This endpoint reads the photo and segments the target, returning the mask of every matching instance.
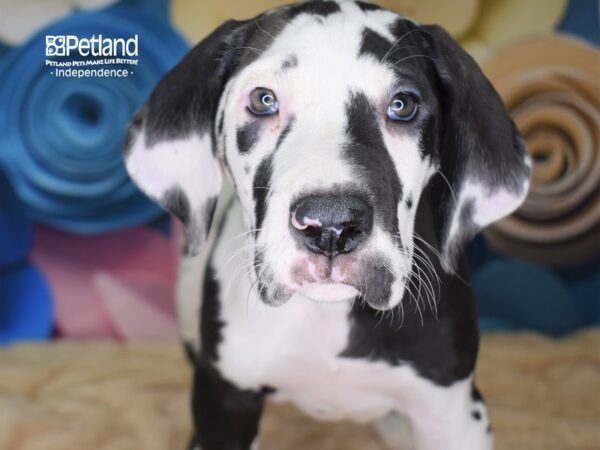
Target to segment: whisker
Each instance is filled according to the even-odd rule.
[[[224,245],[230,244],[231,243],[236,240],[246,236],[246,235],[257,232],[258,231],[262,231],[262,228],[253,228],[249,230],[248,230],[237,235],[224,243]]]

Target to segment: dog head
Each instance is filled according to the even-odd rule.
[[[152,198],[181,219],[186,227],[186,252],[196,253],[205,241],[223,176],[230,176],[244,211],[253,265],[251,272],[263,300],[272,305],[282,304],[296,292],[319,301],[334,301],[361,297],[374,308],[384,310],[399,304],[410,286],[422,238],[415,230],[416,213],[425,206],[432,211],[426,243],[440,255],[443,269],[451,273],[466,241],[483,227],[517,209],[527,192],[530,167],[523,144],[498,95],[475,63],[446,32],[435,26],[421,26],[392,12],[363,2],[312,1],[274,9],[249,21],[225,23],[194,48],[159,84],[130,125],[125,147],[126,165],[134,181]]]

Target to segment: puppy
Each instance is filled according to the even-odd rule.
[[[424,26],[369,3],[349,1],[311,1],[273,9],[248,21],[228,21],[190,51],[184,59],[162,79],[130,125],[125,145],[126,166],[133,179],[147,195],[179,218],[185,226],[185,241],[177,297],[183,339],[195,368],[193,404],[196,431],[191,448],[206,450],[254,449],[265,399],[290,401],[310,415],[325,420],[349,419],[375,423],[390,448],[401,448],[401,416],[407,419],[415,450],[480,450],[493,448],[489,416],[473,381],[478,341],[475,306],[462,247],[477,231],[517,209],[527,192],[531,167],[522,140],[496,92],[471,57],[439,26]],[[231,192],[214,215],[217,198],[225,184]]]

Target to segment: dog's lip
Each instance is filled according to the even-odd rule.
[[[295,289],[298,294],[313,301],[320,302],[338,302],[352,300],[361,294],[354,286],[328,279],[317,282],[305,283]]]

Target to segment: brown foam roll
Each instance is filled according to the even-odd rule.
[[[533,162],[531,188],[526,201],[516,213],[492,226],[484,234],[489,244],[502,253],[554,266],[564,266],[580,264],[600,255],[600,83],[600,52],[580,40],[562,35],[537,35],[517,41],[496,51],[483,65],[484,70],[500,94],[525,139]]]
[[[454,37],[459,37],[467,33],[474,23],[478,16],[479,12],[480,0],[454,0],[451,2],[444,0],[378,0],[373,2],[383,6],[421,23],[435,23],[440,25]]]

